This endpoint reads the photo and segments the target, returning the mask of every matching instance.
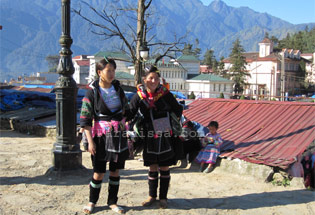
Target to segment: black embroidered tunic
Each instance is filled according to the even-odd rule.
[[[154,102],[154,107],[148,107],[145,100],[140,97],[139,94],[135,94],[131,100],[130,105],[130,109],[131,115],[135,115],[139,110],[144,117],[143,124],[143,131],[140,135],[143,142],[144,148],[143,153],[144,165],[147,166],[154,164],[158,164],[161,166],[167,166],[174,165],[179,157],[177,153],[182,153],[181,143],[178,138],[169,133],[162,133],[157,136],[152,123],[151,110],[154,119],[156,119],[167,116],[167,112],[169,113],[174,112],[177,117],[181,117],[182,112],[183,108],[177,101],[172,94],[168,91],[167,93]]]

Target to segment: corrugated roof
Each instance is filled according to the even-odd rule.
[[[182,61],[200,61],[196,56],[192,55],[184,55],[180,56],[177,60]]]
[[[210,79],[210,81],[219,82],[232,82],[234,81],[229,80],[213,74],[189,74],[187,78],[187,80],[209,81]]]
[[[102,51],[98,52],[93,56],[98,57],[102,57],[106,56],[108,58],[112,58],[116,60],[116,59],[120,60],[131,61],[130,57],[125,54],[118,52],[113,52]]]
[[[76,63],[80,66],[90,66],[90,60],[77,60]]]
[[[216,99],[200,99],[191,103],[188,109],[184,111],[184,115],[189,119],[200,123],[205,126],[212,120],[218,121],[219,125],[219,132],[222,136],[224,140],[221,157],[238,158],[253,163],[279,167],[284,169],[294,162],[296,156],[304,152],[307,147],[315,140],[315,103],[281,102],[275,102],[240,100]]]
[[[128,73],[124,72],[117,72],[115,73],[115,77],[117,80],[124,79],[134,79],[134,76]]]

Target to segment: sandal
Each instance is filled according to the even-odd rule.
[[[150,197],[148,199],[142,202],[142,206],[149,206],[153,204],[156,200],[156,198]]]
[[[205,169],[205,167],[204,166],[200,166],[199,171],[199,172],[203,172]]]
[[[167,207],[167,200],[165,199],[160,199],[160,203],[159,201],[160,207],[162,209],[166,209]]]
[[[111,207],[115,205],[112,205],[108,207],[112,208],[110,209],[113,211],[120,214],[125,214],[125,210],[121,207],[117,205],[115,206],[117,207]]]
[[[212,167],[208,168],[208,167],[202,172],[204,173],[209,173],[213,171],[214,169],[213,165]]]
[[[88,205],[83,207],[83,210],[85,214],[91,214],[93,211],[95,207],[95,204],[91,202],[88,204]]]

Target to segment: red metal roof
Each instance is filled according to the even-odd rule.
[[[89,66],[90,65],[90,61],[88,60],[77,60],[76,63],[80,66]]]
[[[184,111],[184,115],[189,119],[200,123],[205,126],[212,120],[218,121],[219,125],[219,132],[222,136],[224,143],[221,150],[221,157],[238,158],[253,163],[279,167],[284,169],[294,162],[296,156],[304,152],[307,147],[315,140],[315,103],[285,102],[275,102],[222,99],[200,99],[191,103],[188,109]]]

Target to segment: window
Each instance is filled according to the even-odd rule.
[[[213,91],[216,91],[216,84],[213,84]]]
[[[226,90],[226,84],[224,84],[224,93]]]
[[[221,92],[221,84],[219,84],[219,92]]]

